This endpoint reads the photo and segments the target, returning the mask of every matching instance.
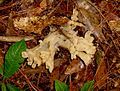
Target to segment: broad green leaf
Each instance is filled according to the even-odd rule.
[[[6,85],[3,83],[2,82],[1,91],[8,91],[6,89]]]
[[[67,85],[64,83],[57,80],[55,80],[55,90],[58,91],[69,91],[69,89],[68,85]]]
[[[9,84],[7,84],[6,87],[7,87],[7,91],[20,91],[19,88],[16,87],[16,86]]]
[[[93,88],[94,84],[94,80],[88,82],[86,82],[83,87],[82,87],[80,91],[94,91],[94,86]]]
[[[24,40],[22,40],[20,41],[15,43],[11,46],[10,47],[7,52],[5,56],[4,71],[4,78],[8,78],[12,76],[19,68],[21,63],[24,62],[24,59],[21,55],[22,52],[26,50],[26,45]]]
[[[24,59],[21,55],[22,52],[26,50],[26,44],[24,40],[20,40],[22,41],[17,42],[11,46],[10,45],[9,51],[8,49],[6,56],[5,54],[5,59],[11,59],[9,60],[13,59],[13,61],[17,60],[17,63],[21,63],[25,60]]]

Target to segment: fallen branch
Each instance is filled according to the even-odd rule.
[[[32,36],[0,36],[0,41],[5,42],[15,42],[19,41],[23,39],[26,41],[33,40],[35,38]]]

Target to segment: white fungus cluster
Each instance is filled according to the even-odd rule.
[[[85,63],[87,65],[91,62],[91,58],[92,58],[96,50],[95,46],[93,46],[92,40],[93,42],[93,37],[90,36],[91,32],[90,31],[86,32],[85,37],[86,38],[80,37],[78,37],[74,31],[67,31],[63,30],[65,35],[67,36],[65,36],[61,34],[57,31],[51,33],[42,41],[39,42],[41,43],[37,46],[31,49],[27,49],[26,51],[22,52],[22,56],[25,58],[29,58],[26,60],[28,61],[28,65],[32,65],[32,68],[35,68],[37,64],[39,66],[44,63],[46,64],[46,68],[49,69],[49,70],[51,73],[54,67],[54,57],[55,53],[58,49],[59,45],[60,46],[67,48],[70,51],[71,55],[71,59],[76,58],[76,55],[80,57]]]
[[[74,19],[71,20],[65,25],[66,26],[61,27],[62,33],[61,33],[58,31],[52,31],[53,30],[55,29],[51,28],[51,31],[47,36],[46,37],[42,42],[40,39],[40,44],[35,47],[31,49],[27,49],[26,51],[22,52],[22,57],[27,58],[28,64],[28,65],[32,65],[32,68],[36,68],[34,67],[39,66],[44,63],[45,63],[47,70],[48,68],[51,73],[54,68],[54,56],[56,51],[60,49],[57,47],[61,46],[68,49],[71,55],[71,59],[77,58],[76,57],[76,56],[80,57],[84,62],[87,66],[91,61],[91,59],[95,53],[96,49],[96,47],[92,44],[94,43],[92,43],[94,39],[91,35],[91,31],[87,31],[85,34],[85,37],[81,37],[77,36],[77,32],[73,31],[76,27],[77,26],[84,26],[80,23],[76,22],[77,20],[76,16],[74,16],[70,17]],[[74,10],[73,14],[75,12]],[[74,18],[73,17],[76,17]]]

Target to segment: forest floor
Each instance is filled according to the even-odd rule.
[[[0,81],[1,91],[17,91],[21,90],[26,91],[120,91],[120,0],[0,0],[0,75]],[[72,41],[71,43],[75,41],[81,41],[80,39],[84,40],[79,44],[75,44],[75,50],[77,50],[78,54],[72,54],[72,49],[68,47],[67,48],[63,47],[68,45],[65,44],[65,40]],[[51,61],[47,60],[44,61],[43,59],[47,59],[48,55],[43,52],[43,50],[47,50],[47,53],[51,52],[54,58],[55,59]],[[24,50],[29,55],[23,60],[25,61],[19,62],[24,59],[21,57]],[[41,46],[47,41],[51,43],[47,44],[48,50],[45,49],[45,45]],[[56,50],[55,40],[64,44],[59,44]],[[26,50],[32,49],[33,54],[29,54]],[[44,48],[42,49],[34,49],[36,46]],[[17,42],[24,39],[26,45],[24,45],[24,42]],[[41,57],[38,61],[34,60],[39,56]],[[87,34],[90,30],[91,34],[89,37]],[[91,49],[94,53],[89,53]],[[38,55],[37,53],[43,53],[43,55],[41,54]],[[64,28],[68,32],[64,32]],[[62,40],[63,36],[65,39],[64,41]],[[48,46],[52,46],[51,50]],[[75,55],[74,59],[71,55]],[[45,58],[41,59],[44,55]],[[69,30],[71,35],[69,36]],[[53,33],[57,33],[57,36]],[[74,35],[76,37],[70,37]],[[87,57],[91,59],[89,61]],[[93,41],[90,40],[92,37]],[[49,39],[50,35],[52,37]],[[53,57],[50,56],[49,59]],[[59,40],[56,38],[59,37]],[[54,36],[56,36],[53,40]],[[85,43],[85,45],[81,43]],[[53,62],[54,64],[50,63]],[[90,48],[93,47],[93,49]]]

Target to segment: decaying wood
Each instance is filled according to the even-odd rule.
[[[16,28],[24,30],[25,32],[29,32],[29,33],[33,32],[36,33],[41,34],[41,31],[46,27],[50,25],[62,25],[68,22],[69,19],[66,17],[56,17],[54,16],[49,18],[46,16],[42,16],[45,18],[42,19],[38,17],[34,17],[38,19],[31,21],[33,20],[29,20],[30,19],[28,16],[28,20],[29,22],[24,23],[26,24],[25,26],[23,25],[20,26],[19,23],[22,23],[18,20],[16,21],[14,25],[15,25]],[[25,19],[25,17],[20,17],[23,18],[24,18],[22,21],[24,22]]]

